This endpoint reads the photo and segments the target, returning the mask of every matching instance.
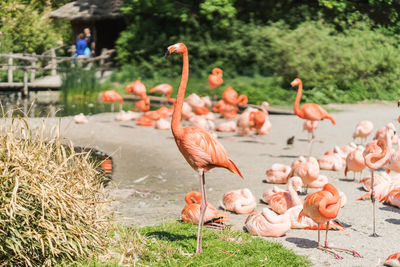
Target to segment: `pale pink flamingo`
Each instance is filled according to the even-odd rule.
[[[351,252],[353,256],[361,257],[360,254],[353,250],[346,249],[333,247],[329,247],[327,238],[328,236],[329,225],[330,221],[336,218],[338,214],[341,204],[341,198],[338,191],[334,186],[330,184],[326,184],[321,191],[319,191],[312,193],[305,198],[304,203],[303,209],[298,216],[300,220],[304,215],[314,220],[318,225],[318,249],[326,251],[333,254],[338,260],[343,258],[333,250],[339,250],[347,252]],[[325,242],[325,246],[323,248],[320,244],[320,224],[327,223],[326,232]]]
[[[293,87],[297,85],[298,85],[298,90],[295,101],[294,106],[294,111],[297,116],[303,119],[313,121],[319,121],[323,119],[329,119],[332,123],[333,125],[337,125],[333,117],[319,105],[314,103],[308,103],[304,104],[299,108],[301,96],[302,96],[302,91],[303,87],[302,82],[299,78],[296,78],[296,79],[292,81],[291,86]],[[309,142],[309,156],[311,153],[311,149],[312,143],[315,138],[315,135]]]
[[[390,183],[392,179],[390,175],[385,172],[374,172],[374,187],[382,183]],[[372,187],[371,186],[371,177],[365,177],[359,181],[362,183],[363,187],[364,190],[368,192],[371,191]]]
[[[165,119],[171,116],[173,112],[173,107],[169,108],[168,108],[164,106],[163,106],[156,110],[156,111],[160,116],[161,118]]]
[[[291,167],[290,166],[278,163],[276,163],[271,166],[271,168],[266,171],[266,181],[269,183],[284,184],[288,182],[288,177],[291,171]]]
[[[266,237],[279,237],[285,235],[287,231],[289,231],[291,226],[291,222],[288,214],[278,215],[268,208],[264,208],[261,212],[259,211],[255,211],[248,216],[245,222],[245,227],[248,232],[254,235]]]
[[[364,168],[366,167],[365,162],[363,155],[364,147],[362,146],[358,146],[357,149],[349,153],[346,158],[346,167],[344,171],[345,176],[347,177],[347,175],[348,171],[352,171],[354,174],[354,179],[353,179],[355,182],[355,173],[358,172],[361,174]]]
[[[391,255],[385,260],[384,264],[385,266],[396,267],[400,267],[400,252],[396,253],[395,253]]]
[[[373,128],[373,124],[372,122],[367,120],[362,120],[364,121],[361,121],[356,125],[355,130],[353,134],[353,139],[360,138],[362,142],[372,133]]]
[[[130,111],[125,112],[124,110],[120,110],[120,112],[116,115],[115,120],[118,121],[128,121],[137,119],[140,116],[139,113],[134,112]]]
[[[311,157],[310,156],[307,160],[302,156],[297,159],[293,161],[291,167],[292,169],[290,175],[289,173],[289,177],[295,176],[299,176],[302,180],[305,187],[305,192],[307,195],[307,190],[311,183],[317,180],[319,176],[319,172],[320,170],[318,162],[315,158]]]
[[[108,90],[102,92],[102,101],[108,103],[112,103],[111,108],[111,112],[114,112],[114,104],[116,101],[120,102],[120,110],[122,109],[123,99],[115,90]]]
[[[201,128],[206,131],[210,132],[214,131],[215,127],[214,123],[211,121],[207,120],[202,116],[194,116],[189,119],[189,120],[192,126],[195,126]]]
[[[299,215],[303,208],[303,205],[298,205],[291,208],[286,211],[286,214],[288,214],[291,222],[291,228],[294,229],[319,230],[318,229],[318,224],[311,219],[311,218],[303,216],[299,219]],[[329,224],[329,230],[338,230],[342,231],[346,229],[345,228],[342,224],[335,220],[331,220]],[[320,231],[321,230],[326,230],[327,226],[328,226],[327,223],[321,223],[319,226]]]
[[[394,134],[395,136],[396,130],[393,124],[394,123],[388,123],[386,126],[379,129],[377,131],[373,139],[373,140],[384,139],[387,132],[388,132],[390,137],[393,138]]]
[[[273,211],[274,211],[279,214],[283,214],[284,213],[290,208],[298,205],[302,205],[303,203],[302,199],[299,196],[296,191],[293,187],[290,181],[289,181],[288,185],[288,189],[287,191],[277,188],[274,187],[274,190],[270,190],[270,189],[264,192],[262,196],[263,201],[267,203]]]
[[[236,126],[236,122],[234,121],[226,121],[228,122],[224,122],[218,125],[216,125],[215,129],[216,131],[225,132],[236,132],[237,128]]]
[[[160,84],[150,90],[149,93],[158,92],[159,92],[166,96],[167,101],[168,101],[173,103],[175,100],[174,98],[171,98],[171,96],[173,89],[171,85],[170,84],[162,83],[164,84]]]
[[[206,106],[206,104],[196,93],[195,95],[194,93],[185,98],[185,102],[186,102],[191,106],[193,110],[196,115],[205,115],[210,112]]]
[[[357,145],[353,142],[350,143],[350,144],[342,146],[337,152],[344,160],[346,159],[348,154],[351,152],[352,152],[357,149]]]
[[[322,155],[322,156],[318,158],[318,161],[320,169],[325,170],[341,171],[345,164],[345,163],[342,158],[338,153],[333,153],[335,154]]]
[[[387,197],[386,202],[390,205],[400,208],[400,188],[390,191]]]
[[[319,174],[317,179],[308,184],[308,187],[311,188],[321,188],[326,184],[328,183],[328,179],[327,176],[320,174]]]
[[[82,113],[79,114],[74,116],[74,118],[73,118],[75,123],[78,124],[86,124],[88,121],[87,117]]]
[[[155,126],[156,129],[163,130],[169,130],[171,127],[171,123],[165,119],[161,118],[160,120],[156,121],[154,126]]]
[[[191,107],[188,103],[184,102],[182,108],[182,117],[184,120],[188,120],[194,116],[196,115],[193,112]]]
[[[201,198],[201,192],[190,192],[186,194],[185,199],[186,205],[183,209],[181,213],[181,219],[187,223],[198,224],[200,220]],[[210,204],[208,204],[204,216],[204,220],[205,224],[209,223],[220,222],[224,222],[228,220],[229,215],[221,211],[219,211]]]
[[[367,144],[363,154],[365,161],[366,166],[371,170],[371,199],[373,206],[373,231],[372,236],[377,237],[376,230],[376,225],[375,221],[376,215],[375,203],[374,182],[374,171],[384,166],[388,161],[390,157],[391,143],[390,126],[388,126],[384,139],[375,140]]]
[[[197,243],[196,254],[202,253],[202,236],[205,210],[208,204],[207,202],[205,186],[205,173],[211,169],[217,167],[225,168],[242,177],[242,175],[240,171],[229,157],[223,146],[207,132],[200,128],[196,127],[182,127],[181,122],[183,102],[189,74],[189,69],[188,52],[186,47],[182,42],[169,46],[167,51],[166,56],[174,52],[181,54],[183,58],[182,76],[176,100],[174,104],[174,110],[172,118],[171,127],[174,138],[179,149],[182,154],[191,167],[199,173],[200,183],[202,198],[200,209],[200,215],[197,238]]]
[[[305,120],[303,126],[303,132],[304,130],[308,132],[308,134],[311,134],[311,139],[309,138],[310,140],[315,138],[315,137],[314,133],[318,126],[318,121],[315,121]]]
[[[229,211],[234,212],[238,214],[246,214],[252,212],[255,208],[257,204],[255,197],[253,195],[249,189],[245,188],[243,189],[229,191],[224,194],[222,202],[225,209]]]
[[[252,130],[251,127],[253,124],[252,118],[250,116],[251,112],[256,111],[257,111],[257,109],[251,108],[247,108],[239,117],[237,121],[237,126],[238,134],[241,135],[247,135],[251,134]]]
[[[398,172],[400,172],[400,149],[395,150],[397,151],[392,151],[389,161],[384,167],[385,168],[387,172],[393,171]]]

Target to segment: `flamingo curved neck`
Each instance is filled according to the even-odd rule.
[[[380,153],[371,153],[365,156],[365,163],[369,169],[377,169],[381,167],[387,162],[390,157],[391,145],[391,140],[390,136],[386,133],[386,140],[382,140],[382,139],[378,141],[378,146],[382,148]]]
[[[336,217],[338,209],[340,208],[340,196],[336,188],[328,184],[327,183],[326,188],[323,189],[333,194],[332,195],[332,197],[322,199],[320,205],[319,210],[323,216],[328,218],[332,218]]]
[[[294,106],[294,111],[297,116],[302,117],[303,113],[302,115],[299,109],[300,102],[302,94],[303,86],[302,87],[302,82],[300,82],[298,86],[298,90],[295,101]]]
[[[184,100],[185,92],[187,86],[189,71],[189,65],[188,54],[187,50],[182,54],[183,58],[183,62],[182,75],[181,80],[176,99],[174,105],[174,111],[172,116],[171,127],[174,137],[180,137],[183,133],[183,128],[181,124],[182,110]]]

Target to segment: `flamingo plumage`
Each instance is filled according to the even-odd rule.
[[[196,254],[202,253],[202,236],[204,220],[204,215],[208,204],[207,201],[205,186],[205,173],[211,169],[218,167],[225,168],[238,175],[243,177],[240,171],[229,157],[225,149],[217,140],[204,130],[198,127],[182,127],[181,123],[182,115],[182,109],[189,72],[189,63],[187,47],[182,43],[178,43],[167,48],[166,57],[174,52],[182,55],[183,61],[182,76],[176,100],[174,104],[174,111],[172,116],[171,129],[176,143],[179,150],[191,167],[199,173],[200,183],[202,198],[200,209],[200,217],[198,229],[197,240]]]

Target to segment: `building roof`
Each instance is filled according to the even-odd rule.
[[[117,18],[122,16],[120,9],[123,4],[123,0],[80,0],[71,2],[50,13],[50,17],[57,18],[67,19],[73,21],[89,21],[107,19]]]

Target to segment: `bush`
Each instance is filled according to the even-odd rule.
[[[40,130],[31,130],[25,120],[19,119],[2,123],[0,142],[0,171],[0,261],[2,265],[12,266],[34,266],[45,265],[52,266],[63,261],[71,262],[90,255],[105,248],[108,240],[106,234],[109,229],[109,222],[103,211],[106,201],[102,186],[97,180],[98,173],[94,165],[89,159],[87,153],[74,153],[73,147],[66,148],[60,144],[59,136],[46,139],[44,126]]]

